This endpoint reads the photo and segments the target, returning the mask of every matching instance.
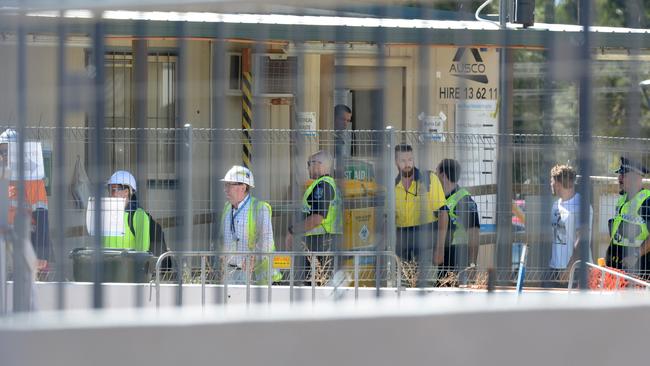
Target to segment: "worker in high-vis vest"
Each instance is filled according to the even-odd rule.
[[[272,214],[272,207],[267,202],[259,200],[252,196],[250,190],[255,187],[253,174],[248,168],[241,166],[233,166],[222,179],[227,200],[221,216],[221,234],[224,252],[258,252],[271,253],[275,251],[271,218]],[[235,255],[225,255],[224,262],[227,284],[244,284],[248,283],[269,284],[269,271],[271,283],[281,281],[281,272],[272,268],[273,261],[271,256],[257,255]]]
[[[336,250],[337,244],[340,240],[343,232],[342,217],[342,207],[341,194],[334,179],[331,175],[333,161],[332,157],[327,151],[321,150],[310,156],[307,163],[310,178],[313,180],[304,193],[302,200],[302,206],[303,220],[289,226],[286,238],[286,247],[292,250],[301,250],[305,249],[310,252],[319,252]],[[297,264],[294,268],[298,271],[296,276],[299,281],[311,278],[311,257],[302,256],[296,259]],[[304,237],[304,247],[294,248],[293,237],[299,235]],[[318,257],[314,259],[326,263],[327,257]],[[332,268],[325,268],[321,272],[328,273]],[[326,273],[322,278],[330,278]]]
[[[457,270],[476,266],[479,247],[479,232],[480,226],[477,206],[470,194],[466,189],[458,185],[461,171],[461,166],[459,162],[453,159],[443,159],[439,164],[436,170],[444,191],[446,199],[446,204],[443,209],[447,211],[449,216],[449,224],[444,247],[444,257],[443,268]]]
[[[108,235],[103,237],[103,244],[105,248],[111,248],[130,249],[145,252],[150,251],[150,217],[144,209],[139,206],[137,196],[137,185],[136,180],[132,174],[127,171],[119,170],[114,173],[107,182],[107,185],[110,197],[123,199],[125,207],[123,216],[124,230],[122,235]]]
[[[396,236],[396,253],[404,262],[416,261],[426,264],[430,264],[439,265],[443,263],[443,251],[434,251],[434,248],[441,247],[435,243],[442,243],[446,235],[449,218],[446,211],[440,209],[445,205],[444,192],[438,178],[433,171],[423,171],[415,167],[415,160],[412,146],[407,144],[397,144],[395,148],[395,162],[398,172],[395,182]]]
[[[44,179],[31,179],[27,178],[21,183],[24,190],[24,198],[25,210],[31,213],[31,241],[38,260],[37,269],[42,270],[47,269],[50,258],[51,250],[49,231],[48,202]],[[14,129],[8,128],[0,136],[0,163],[3,168],[3,173],[5,168],[9,167],[9,148],[10,144],[17,144],[18,140],[18,135]],[[9,213],[8,220],[10,225],[14,224],[16,214],[18,206],[18,188],[19,182],[12,179],[9,183],[9,189],[8,193],[9,203]],[[24,155],[29,156],[33,155],[33,152],[26,151]]]
[[[642,188],[642,177],[650,172],[643,164],[626,157],[620,157],[620,167],[615,172],[618,176],[618,180],[620,191],[620,196],[616,205],[616,215],[609,221],[610,237],[610,244],[606,253],[606,264],[611,267],[628,270],[640,270],[645,275],[645,271],[650,269],[649,257],[650,248],[649,229],[650,221],[650,190]]]

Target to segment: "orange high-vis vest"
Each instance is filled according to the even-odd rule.
[[[43,209],[48,209],[48,203],[44,180],[32,180],[24,181],[25,199],[26,208],[30,208],[32,212],[40,208]],[[9,189],[8,193],[10,206],[9,209],[9,223],[13,224],[15,219],[16,211],[18,204],[18,181],[11,181],[9,185]]]

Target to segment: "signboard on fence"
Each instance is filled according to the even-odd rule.
[[[317,119],[316,112],[297,112],[297,124],[298,128],[302,131],[301,133],[305,136],[316,136],[317,124]]]
[[[497,146],[496,135],[498,131],[497,100],[463,100],[457,102],[455,111],[457,136],[455,145],[456,156],[462,167],[459,183],[463,186],[468,187],[495,184],[497,179]],[[481,223],[489,224],[494,222],[496,203],[496,195],[486,195],[475,198],[481,217]]]
[[[456,148],[456,155],[462,167],[461,175],[459,183],[464,186],[472,186],[496,183],[496,134],[498,130],[497,109],[497,100],[464,100],[456,103],[456,132],[461,134],[457,137]]]
[[[447,117],[442,111],[437,115],[425,115],[422,112],[418,117],[419,122],[420,120],[423,127],[423,131],[425,131],[425,138],[431,141],[445,141],[445,136]]]

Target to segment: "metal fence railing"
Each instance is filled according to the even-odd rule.
[[[267,302],[272,303],[273,285],[289,286],[289,301],[294,302],[294,286],[311,286],[311,300],[316,301],[316,286],[341,287],[353,287],[355,301],[359,296],[359,287],[380,283],[387,287],[395,287],[398,295],[402,288],[402,272],[401,265],[394,252],[380,251],[362,251],[285,252],[266,253],[262,252],[227,252],[201,251],[179,252],[169,251],[158,257],[154,268],[155,300],[156,307],[160,307],[160,285],[164,282],[175,282],[176,277],[181,276],[186,283],[201,284],[201,304],[205,306],[206,292],[206,285],[213,284],[222,285],[220,298],[225,304],[229,297],[228,284],[246,285],[245,299],[247,304],[251,302],[251,293],[255,288],[266,287]],[[375,266],[382,259],[390,266],[391,261],[398,269],[392,278],[387,277]],[[242,267],[228,266],[228,259],[236,256],[246,257]],[[272,265],[264,268],[260,274],[254,263],[267,259]],[[200,267],[194,267],[186,265],[189,258],[200,258]],[[305,268],[291,264],[304,257],[308,262],[309,267]],[[163,264],[167,258],[174,258],[177,265],[164,269]],[[241,272],[242,276],[236,279],[233,272]],[[368,265],[364,258],[371,258],[372,266]],[[274,278],[276,272],[280,275]]]
[[[339,1],[280,6],[284,14],[229,14],[229,7],[199,1],[192,5],[152,0],[139,3],[137,9],[123,10],[124,2],[106,1],[98,4],[60,4],[26,0],[0,9],[0,126],[1,191],[9,192],[0,204],[0,264],[0,290],[12,280],[15,311],[30,310],[33,279],[57,283],[57,307],[65,308],[65,285],[73,281],[93,281],[93,307],[101,308],[105,302],[102,282],[148,280],[152,273],[125,266],[183,253],[182,267],[171,265],[158,280],[178,284],[177,303],[182,304],[182,283],[193,282],[216,284],[225,280],[205,260],[207,254],[244,250],[293,256],[290,275],[282,268],[279,286],[293,278],[315,287],[333,279],[315,277],[317,264],[331,260],[333,268],[356,267],[354,286],[390,287],[397,278],[409,287],[514,285],[522,248],[528,248],[525,286],[566,286],[569,264],[604,257],[613,237],[608,221],[616,216],[623,176],[613,173],[623,157],[635,160],[639,171],[650,165],[648,113],[645,97],[650,71],[645,54],[650,47],[650,33],[636,15],[641,2],[618,3],[615,19],[604,18],[592,2],[537,2],[537,14],[544,14],[544,23],[519,25],[513,0],[478,7],[478,1],[437,1],[427,5],[368,1],[353,11]],[[255,177],[249,193],[264,203],[259,227],[247,226],[228,205],[231,200],[222,179],[233,165],[246,165]],[[575,166],[581,211],[572,210],[572,227],[567,227],[551,182],[551,169],[557,164]],[[264,249],[243,246],[243,232],[262,232]],[[128,171],[136,183],[108,182],[112,174]],[[330,175],[336,184],[309,186],[322,175]],[[634,270],[645,270],[650,261],[632,264],[634,254],[625,262]],[[123,252],[118,236],[139,243]],[[0,313],[6,313],[6,291],[0,291]],[[242,266],[241,257],[224,262],[223,266]],[[499,21],[481,18],[489,12],[499,12]],[[587,271],[580,271],[580,288],[586,288]],[[318,240],[313,237],[319,224],[325,232]],[[323,219],[307,229],[306,222],[319,216]],[[574,243],[558,242],[558,237],[576,239]],[[554,257],[562,243],[562,259]]]
[[[458,183],[470,192],[476,204],[480,247],[475,261],[479,269],[495,268],[498,279],[506,284],[514,281],[519,248],[525,243],[531,246],[527,276],[530,285],[564,277],[548,268],[552,227],[550,205],[554,201],[549,188],[550,173],[543,162],[554,156],[556,162],[570,163],[577,157],[577,136],[436,134],[442,139],[431,142],[429,133],[386,131],[346,131],[352,139],[350,156],[340,162],[344,177],[335,176],[341,196],[341,210],[343,234],[336,244],[338,250],[395,250],[397,235],[388,225],[387,217],[398,215],[392,201],[399,207],[411,198],[393,193],[397,171],[394,149],[397,144],[409,144],[415,153],[415,166],[432,180],[442,159],[457,159],[461,168]],[[308,187],[306,156],[320,150],[334,151],[339,131],[252,130],[253,151],[269,151],[268,155],[258,157],[253,168],[256,186],[251,194],[270,203],[272,210],[272,236],[277,250],[291,252],[285,242],[296,211],[301,211],[302,202],[289,196],[294,184],[301,193]],[[220,196],[224,171],[217,171],[217,165],[237,164],[242,130],[191,129],[191,158],[186,162],[192,166],[192,242],[185,245],[188,251],[218,250],[221,241],[224,198]],[[180,222],[175,210],[178,181],[156,171],[156,154],[139,167],[133,154],[136,144],[143,143],[146,150],[153,151],[162,145],[174,150],[188,130],[162,129],[132,129],[110,128],[104,132],[106,149],[121,150],[122,158],[114,160],[109,171],[126,170],[138,175],[141,170],[146,172],[138,190],[139,203],[160,226],[170,250],[179,251],[176,231]],[[594,256],[603,256],[609,242],[607,220],[614,216],[617,185],[612,173],[621,156],[629,153],[631,145],[644,146],[644,139],[594,137],[594,174],[592,178],[593,216],[591,250]],[[514,157],[513,203],[505,213],[512,216],[513,242],[509,244],[513,265],[507,268],[496,266],[495,217],[499,215],[496,196],[498,183],[495,179],[494,150],[500,140],[505,140],[506,151]],[[67,217],[64,242],[47,247],[48,253],[37,253],[40,258],[54,258],[53,252],[62,245],[66,254],[78,247],[92,247],[92,237],[88,236],[87,210],[79,207],[71,195],[67,195],[62,212]],[[87,166],[86,154],[90,145],[88,128],[66,128],[63,133],[67,151],[75,151],[59,173],[48,170],[47,181],[61,173],[70,186],[80,182],[71,182],[77,168]],[[418,273],[430,273],[431,262],[419,262],[414,258],[402,258],[404,283],[415,287]],[[27,141],[39,141],[46,147],[57,131],[52,128],[30,128],[25,131]],[[406,246],[434,250],[435,245],[434,230],[429,237],[406,236]],[[55,260],[39,270],[39,280],[57,279]],[[72,259],[63,257],[63,279],[74,280]],[[449,271],[453,280],[469,263],[439,267]],[[215,162],[208,154],[212,145],[219,145],[226,153]],[[383,283],[395,273],[395,268],[385,267],[378,282]],[[308,153],[298,156],[293,153],[296,144],[309,146]],[[291,161],[306,159],[302,166],[294,170]],[[455,280],[437,283],[458,284]],[[86,182],[90,188],[96,182]],[[50,207],[52,213],[59,207]]]

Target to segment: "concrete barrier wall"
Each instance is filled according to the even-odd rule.
[[[331,304],[282,306],[234,306],[203,309],[197,308],[164,309],[159,311],[122,309],[97,312],[85,311],[15,317],[0,321],[0,362],[4,366],[46,364],[50,366],[93,365],[97,366],[134,365],[304,365],[308,366],[359,365],[640,365],[646,364],[647,332],[650,327],[650,297],[646,294],[609,295],[593,294],[528,294],[518,298],[510,294],[473,295],[457,295],[391,300],[335,303]]]
[[[206,305],[222,304],[225,297],[227,304],[263,303],[286,303],[291,301],[291,289],[287,286],[273,286],[269,297],[268,287],[262,286],[252,286],[248,289],[241,285],[228,285],[226,296],[222,285],[206,285],[204,295]],[[102,285],[104,300],[103,307],[107,309],[137,307],[154,308],[156,304],[156,288],[147,284],[115,283],[106,283]],[[297,302],[305,301],[309,302],[314,301],[319,302],[332,300],[336,297],[341,300],[352,300],[356,297],[354,288],[340,288],[336,292],[330,287],[315,287],[313,293],[311,287],[293,287],[293,299]],[[93,283],[65,282],[63,286],[64,308],[75,310],[92,308]],[[36,304],[36,310],[57,310],[59,284],[51,282],[39,282],[35,284]],[[199,284],[183,285],[183,305],[190,306],[200,306],[202,302],[202,290]],[[177,285],[162,284],[160,290],[160,301],[161,307],[170,307],[176,305],[178,290]],[[376,290],[372,288],[358,288],[358,299],[370,299],[376,297]],[[394,298],[398,296],[396,288],[382,288],[381,297]],[[12,306],[12,283],[8,282],[8,305],[11,312]],[[401,292],[399,296],[411,296],[415,291],[410,290]],[[437,291],[444,294],[450,291]]]

